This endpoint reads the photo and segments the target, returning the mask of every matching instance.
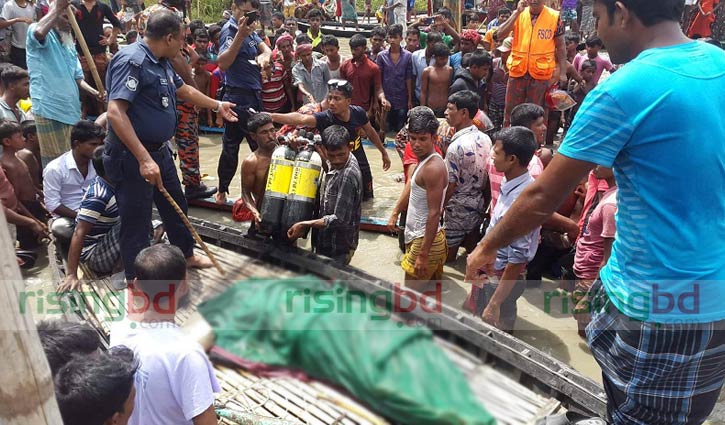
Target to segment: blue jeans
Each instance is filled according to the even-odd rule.
[[[400,109],[392,109],[388,112],[387,117],[387,131],[393,131],[397,133],[399,131],[403,128],[407,120],[408,108],[402,108]]]

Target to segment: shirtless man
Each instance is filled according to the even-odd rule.
[[[25,144],[21,126],[14,122],[5,121],[0,124],[0,141],[3,147],[0,163],[8,179],[15,190],[15,194],[20,204],[32,214],[35,219],[43,221],[47,218],[47,212],[38,200],[38,192],[34,184],[28,168],[16,155],[18,151],[24,148]],[[37,239],[30,233],[19,232],[18,239],[23,249],[32,249],[37,248]]]
[[[251,212],[254,217],[254,225],[257,226],[261,221],[261,215],[258,208],[262,203],[272,154],[276,146],[276,132],[271,117],[268,113],[258,113],[251,116],[247,123],[250,137],[254,139],[258,144],[258,149],[250,154],[242,163],[242,199],[247,209]]]
[[[419,291],[425,290],[429,281],[441,279],[443,267],[446,260],[447,252],[445,233],[440,224],[441,211],[448,182],[446,166],[443,159],[435,150],[435,138],[439,124],[430,108],[421,106],[412,109],[409,115],[408,131],[411,148],[420,161],[411,178],[410,185],[406,185],[408,200],[407,217],[405,229],[405,254],[401,262],[401,266],[405,272],[405,285]]]
[[[205,51],[201,53],[193,67],[194,71],[194,75],[193,77],[199,91],[209,96],[215,96],[209,93],[209,89],[211,81],[211,73],[205,68],[208,63],[208,56]],[[212,113],[211,109],[204,109],[200,111],[206,119],[206,124],[209,126],[213,126]]]
[[[432,57],[435,59],[433,65],[425,68],[422,75],[421,92],[421,105],[430,107],[437,118],[444,118],[448,100],[448,90],[451,84],[453,75],[453,68],[447,64],[450,55],[450,51],[446,45],[442,43],[438,43],[433,46]]]
[[[28,168],[34,185],[39,192],[40,197],[42,198],[42,170],[40,166],[40,151],[35,123],[36,121],[28,120],[21,123],[24,139],[25,137],[25,148],[17,152],[16,156],[23,161]]]

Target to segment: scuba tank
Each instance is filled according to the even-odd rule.
[[[322,161],[320,155],[314,150],[314,144],[320,140],[319,134],[314,136],[315,142],[308,139],[312,134],[301,130],[300,137],[307,140],[307,146],[302,149],[298,154],[295,159],[294,169],[287,198],[282,215],[282,227],[285,232],[296,223],[311,219],[313,215],[322,165]]]
[[[281,144],[272,152],[268,176],[266,182],[265,192],[260,212],[262,219],[260,225],[260,232],[267,234],[276,234],[280,229],[283,210],[290,186],[290,182],[292,178],[295,156],[295,151],[285,144]],[[285,140],[280,136],[281,141]]]

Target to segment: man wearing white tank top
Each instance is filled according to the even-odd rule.
[[[409,142],[419,162],[411,178],[409,187],[407,217],[405,229],[406,252],[401,262],[401,266],[405,272],[405,285],[421,292],[429,281],[441,279],[447,252],[447,247],[444,229],[440,226],[440,221],[445,193],[448,183],[446,166],[441,156],[435,151],[434,140],[439,124],[431,108],[421,106],[411,109],[408,122]]]

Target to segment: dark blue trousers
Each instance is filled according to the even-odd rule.
[[[166,233],[171,244],[178,246],[187,258],[193,255],[194,240],[191,234],[173,208],[159,190],[146,182],[139,172],[139,164],[131,152],[119,141],[107,140],[103,160],[107,178],[116,187],[116,199],[121,220],[120,243],[126,278],[130,283],[135,276],[134,261],[139,252],[150,245],[152,204],[155,204],[163,222]],[[188,208],[169,147],[165,143],[160,149],[148,152],[159,166],[164,186],[185,214]]]
[[[261,113],[261,92],[237,94],[233,93],[225,93],[223,100],[236,104],[234,110],[238,116],[238,122],[225,122],[225,130],[222,139],[222,150],[218,164],[219,192],[228,193],[230,184],[236,173],[239,162],[239,150],[242,139],[246,138],[252,151],[257,150],[257,143],[248,137],[247,122],[250,116],[248,109],[252,108]]]

